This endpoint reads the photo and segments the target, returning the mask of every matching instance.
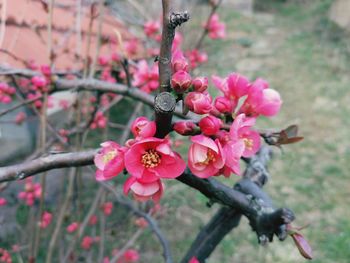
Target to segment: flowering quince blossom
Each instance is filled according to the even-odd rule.
[[[182,93],[189,89],[192,83],[192,80],[190,74],[185,71],[181,70],[179,70],[172,75],[171,84],[173,89],[178,93]]]
[[[155,135],[156,131],[156,125],[154,121],[151,121],[147,118],[142,116],[135,119],[131,126],[131,130],[133,134],[136,138],[143,138],[152,137]]]
[[[134,263],[139,261],[140,257],[140,256],[137,250],[133,249],[129,249],[125,251],[123,255],[117,262],[118,263]]]
[[[196,257],[192,257],[188,263],[200,263],[198,259]]]
[[[0,248],[0,262],[3,263],[11,263],[13,262],[12,259],[11,255],[8,250],[6,250],[2,248]]]
[[[216,109],[217,110],[221,113],[228,114],[233,112],[233,105],[230,99],[226,98],[227,97],[220,96],[215,99],[214,105]]]
[[[190,138],[193,143],[189,148],[188,157],[188,165],[192,173],[197,176],[201,178],[207,178],[214,175],[218,173],[220,169],[224,166],[226,157],[221,146],[220,142],[216,139],[215,141],[210,138],[203,135],[197,135]]]
[[[35,199],[39,199],[40,198],[42,193],[42,189],[40,183],[33,183],[32,180],[28,179],[27,180],[24,187],[24,191],[23,191],[18,194],[18,198],[26,201],[26,203],[28,206],[32,206],[34,203]]]
[[[149,21],[144,24],[144,32],[146,35],[147,36],[153,38],[157,35],[158,35],[161,27],[159,21]]]
[[[195,91],[199,92],[203,92],[207,90],[208,86],[208,78],[206,77],[197,77],[192,80],[192,84]]]
[[[5,206],[7,204],[7,200],[4,198],[0,198],[0,206]]]
[[[173,52],[172,57],[171,64],[172,62],[172,68],[173,72],[176,72],[182,70],[188,72],[189,66],[188,62],[183,53],[181,50],[175,50],[177,51]]]
[[[102,147],[100,151],[96,154],[94,158],[94,162],[97,168],[96,175],[96,180],[101,181],[108,180],[116,176],[123,171],[124,167],[124,154],[127,149],[112,141],[107,141],[101,144]]]
[[[180,122],[176,122],[173,126],[174,131],[181,135],[191,135],[196,131],[197,127],[197,125],[191,121],[178,121]]]
[[[107,119],[103,114],[102,112],[98,111],[95,115],[94,119],[90,126],[91,129],[104,128],[106,127],[107,123]]]
[[[223,92],[224,96],[232,101],[233,105],[235,108],[237,104],[239,99],[244,96],[248,94],[249,86],[250,84],[248,79],[244,76],[237,73],[231,73],[228,77],[224,79],[214,75],[212,76],[212,80],[214,84],[219,90]]]
[[[186,57],[188,58],[191,69],[194,69],[199,66],[199,65],[204,63],[208,61],[208,55],[203,51],[199,51],[198,49],[194,49],[186,52]]]
[[[98,220],[96,215],[92,215],[89,219],[89,223],[87,223],[91,226],[96,225],[96,224]]]
[[[158,64],[153,64],[153,66],[149,67],[146,61],[147,60],[142,60],[138,62],[136,70],[133,77],[134,77],[132,84],[133,85],[148,93],[149,93],[157,89],[159,85],[159,81]]]
[[[0,103],[2,103],[6,104],[11,103],[12,99],[11,96],[16,92],[15,88],[8,86],[8,84],[6,83],[0,83]]]
[[[214,135],[220,130],[222,123],[223,122],[219,119],[213,116],[209,115],[201,119],[199,123],[199,126],[203,134],[209,136]]]
[[[50,224],[52,220],[52,214],[48,212],[45,211],[42,216],[41,218],[41,222],[39,223],[40,227],[40,228],[44,229],[48,227]]]
[[[163,191],[163,185],[160,179],[163,178],[173,179],[181,175],[184,171],[186,167],[186,164],[178,153],[172,151],[169,139],[160,139],[151,137],[140,140],[134,143],[126,153],[124,158],[125,166],[131,177],[126,182],[124,186],[124,191],[126,194],[131,190],[138,200],[145,200],[151,198],[156,201],[158,201]]]
[[[81,244],[81,248],[85,250],[90,250],[90,249],[93,244],[95,240],[93,237],[89,236],[84,236],[86,237],[83,237]]]
[[[103,204],[102,207],[104,215],[108,216],[112,213],[113,207],[113,203],[111,202],[107,202]]]
[[[74,222],[72,223],[69,225],[68,225],[66,229],[68,233],[72,233],[76,231],[79,227],[79,223],[78,222]]]
[[[208,22],[204,27],[208,30],[208,34],[209,38],[214,39],[221,39],[226,37],[225,24],[219,21],[219,17],[217,13],[213,14]]]
[[[260,135],[257,131],[251,130],[251,127],[255,124],[256,120],[255,118],[250,117],[250,118],[245,116],[244,114],[239,114],[235,119],[230,128],[230,132],[231,140],[235,141],[242,140],[243,140],[245,147],[242,156],[246,157],[250,157],[254,155],[260,148],[261,144]]]
[[[192,111],[198,114],[205,114],[209,113],[212,109],[212,99],[209,93],[194,92],[190,92],[186,95],[185,102],[186,106]]]
[[[247,97],[243,104],[239,110],[239,113],[244,113],[248,116],[256,117],[262,115],[269,117],[275,116],[279,111],[282,104],[282,101],[278,92],[275,90],[268,88],[268,83],[262,79],[258,79],[250,86]]]

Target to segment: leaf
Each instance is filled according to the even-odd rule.
[[[310,245],[304,237],[304,236],[299,233],[295,233],[291,235],[293,239],[293,240],[297,247],[301,255],[305,258],[311,260],[313,257],[313,253],[312,249]]]

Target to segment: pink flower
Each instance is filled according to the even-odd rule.
[[[177,31],[176,30],[172,46],[172,51],[174,51],[178,49],[180,49],[180,47],[183,41],[183,37],[181,33]]]
[[[210,112],[212,108],[212,99],[209,93],[194,92],[190,92],[186,95],[185,99],[185,103],[189,109],[190,110],[198,114],[206,114]]]
[[[197,129],[197,125],[191,121],[179,121],[174,124],[173,128],[178,134],[183,135],[192,135]]]
[[[178,71],[172,75],[171,84],[173,89],[178,93],[182,93],[186,91],[191,85],[192,81],[190,74],[189,75],[186,71],[180,70]]]
[[[192,257],[188,263],[200,263],[198,259],[196,257]]]
[[[244,115],[245,114],[239,114],[235,119],[230,128],[230,133],[231,139],[235,142],[241,139],[244,143],[245,147],[243,154],[241,155],[245,157],[250,157],[254,155],[260,148],[261,144],[260,136],[258,132],[251,130],[251,127],[255,124],[256,120],[255,118],[249,118]]]
[[[136,200],[143,202],[143,201],[152,200],[157,203],[158,203],[163,193],[164,187],[164,186],[160,179],[157,180],[149,183],[145,183],[131,176],[132,177],[128,178],[124,185],[124,193],[126,196],[129,192],[131,190]]]
[[[197,77],[192,80],[192,84],[195,91],[200,92],[205,92],[208,87],[208,78],[206,77]]]
[[[108,216],[112,213],[113,207],[113,203],[111,202],[107,202],[102,205],[103,213],[107,216]]]
[[[40,224],[40,228],[44,229],[48,227],[50,224],[52,220],[52,214],[48,212],[45,211],[42,216],[41,221],[39,224]]]
[[[24,191],[19,193],[18,196],[19,199],[21,199],[25,200],[27,205],[30,206],[34,205],[35,199],[40,199],[42,192],[41,186],[38,182],[34,184],[31,179],[27,179],[24,187]]]
[[[76,231],[79,227],[79,223],[78,222],[74,222],[72,223],[69,225],[68,225],[66,229],[68,233],[72,233]]]
[[[128,57],[131,57],[137,54],[138,50],[139,42],[136,38],[133,38],[129,40],[124,42],[124,47]]]
[[[147,120],[149,119],[147,118],[142,116],[135,119],[131,126],[131,130],[134,136],[136,137],[143,138],[152,137],[155,135],[156,131],[156,125],[154,121]]]
[[[45,77],[41,76],[35,76],[31,78],[31,81],[34,86],[38,88],[44,88],[48,83]]]
[[[217,13],[215,13],[210,19],[205,27],[208,31],[208,34],[211,39],[221,39],[226,37],[225,24],[219,21],[219,17]]]
[[[144,24],[144,33],[149,37],[153,37],[157,34],[159,33],[160,29],[160,23],[157,21],[149,21]]]
[[[140,217],[136,219],[135,222],[136,225],[141,228],[146,228],[148,225],[148,223],[145,218],[141,217]]]
[[[214,104],[215,108],[221,113],[228,114],[233,112],[233,107],[234,105],[228,98],[220,96],[222,97],[216,97]]]
[[[153,67],[149,67],[146,61],[147,60],[142,60],[138,62],[137,66],[136,71],[134,74],[134,79],[132,83],[132,85],[133,85],[148,93],[157,89],[159,85],[158,81],[159,79],[158,65],[153,63]]]
[[[94,119],[90,126],[91,129],[104,128],[106,127],[107,123],[107,119],[103,114],[103,112],[99,111],[95,114],[95,115]]]
[[[7,204],[7,200],[4,198],[0,198],[0,206],[5,206]]]
[[[213,116],[209,115],[201,119],[199,123],[199,126],[203,134],[209,136],[214,135],[220,130],[222,123],[223,122],[219,119]]]
[[[160,139],[151,137],[135,142],[125,154],[125,167],[132,177],[135,177],[140,183],[149,183],[154,182],[162,178],[175,178],[181,175],[186,168],[186,164],[178,153],[172,151],[169,139]]]
[[[82,241],[81,244],[81,248],[85,250],[90,250],[90,249],[94,242],[94,238],[89,236],[85,236]]]
[[[195,50],[191,50],[187,52],[186,51],[186,55],[190,62],[190,66],[193,70],[194,69],[200,65],[198,64],[200,64],[204,63],[208,61],[208,57],[206,53],[203,50],[202,52],[197,49],[193,49]]]
[[[180,50],[176,50],[174,53],[173,51],[172,60],[171,60],[173,72],[176,72],[182,70],[188,72],[188,62],[186,58],[184,56],[182,51]]]
[[[11,87],[6,83],[0,83],[0,103],[2,103],[6,104],[11,103],[12,100],[11,95],[15,94],[16,91],[15,88]]]
[[[108,180],[116,176],[123,171],[124,167],[124,154],[126,149],[118,144],[112,141],[108,141],[101,144],[102,148],[99,152],[95,155],[94,162],[97,168],[96,175],[96,180],[101,181]]]
[[[267,82],[261,79],[258,79],[250,86],[247,98],[244,102],[239,111],[239,113],[244,113],[248,116],[257,117],[255,116],[263,115],[269,117],[276,115],[279,111],[282,104],[282,101],[278,92],[272,89],[269,89]]]
[[[122,257],[118,263],[133,263],[139,261],[140,256],[139,255],[138,251],[133,249],[129,249],[125,251]]]
[[[248,78],[244,76],[237,73],[231,73],[227,78],[223,79],[219,77],[214,75],[212,76],[212,80],[215,86],[224,93],[225,97],[229,99],[234,102],[235,106],[240,98],[248,94],[249,86],[250,84]]]
[[[225,165],[221,172],[227,177],[232,173],[239,175],[241,174],[240,167],[240,159],[242,156],[245,149],[245,145],[243,141],[241,140],[237,140],[239,141],[228,141],[223,148],[224,153],[227,157],[225,161]]]
[[[6,250],[2,248],[0,248],[0,262],[3,263],[12,263],[12,259],[11,255],[8,250]]]
[[[221,168],[223,168],[226,159],[220,143],[218,140],[213,140],[210,138],[203,135],[192,136],[191,141],[194,143],[189,147],[188,160],[188,165],[193,174],[201,178],[207,178],[214,175],[218,173]]]
[[[87,223],[91,226],[96,225],[96,224],[98,220],[96,215],[92,215],[89,219],[89,223]]]
[[[106,56],[102,56],[102,55],[98,57],[98,61],[99,65],[103,66],[107,66],[109,64],[110,60],[111,59]]]

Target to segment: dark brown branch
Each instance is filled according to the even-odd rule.
[[[171,87],[170,82],[172,73],[171,70],[171,58],[172,54],[171,53],[172,45],[175,34],[175,28],[185,22],[189,20],[189,15],[187,12],[179,13],[175,13],[171,5],[172,0],[162,0],[163,12],[163,24],[161,45],[160,49],[159,62],[159,71],[160,91],[170,91]]]
[[[264,206],[264,210],[269,210],[274,211],[271,215],[269,212],[257,216],[249,219],[252,226],[258,236],[259,242],[271,240],[275,233],[281,241],[286,237],[285,225],[289,220],[293,220],[293,215],[290,210],[279,209],[275,211],[273,207],[272,202],[266,193],[261,190],[258,186],[262,187],[266,183],[269,176],[266,167],[271,155],[271,150],[267,147],[262,147],[256,156],[250,159],[246,160],[248,163],[242,179],[235,185],[235,189],[250,197],[252,201],[252,207],[257,202],[257,212],[259,206]],[[222,207],[199,233],[184,257],[181,263],[186,263],[194,256],[202,263],[208,258],[225,236],[238,226],[242,214],[239,209],[228,207]]]
[[[172,127],[172,117],[175,109],[176,103],[176,101],[173,95],[167,92],[162,92],[155,97],[154,105],[155,115],[155,120],[157,127],[156,137],[161,138],[163,138],[171,131]]]

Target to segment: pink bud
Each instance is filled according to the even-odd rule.
[[[87,223],[91,226],[96,224],[97,222],[97,216],[96,215],[92,215],[89,220],[89,223]]]
[[[89,250],[91,247],[94,241],[94,239],[93,238],[89,236],[85,236],[82,241],[81,244],[81,248],[83,248],[85,250]]]
[[[139,254],[137,250],[131,249],[129,249],[125,251],[123,257],[126,263],[130,263],[137,262],[139,259]]]
[[[156,125],[154,121],[147,120],[149,119],[147,118],[142,116],[137,118],[136,118],[132,124],[131,129],[132,132],[135,137],[139,137],[143,138],[152,137],[155,135],[156,131]]]
[[[225,97],[217,97],[214,104],[215,108],[221,113],[231,113],[233,110],[233,106],[232,101]]]
[[[181,50],[177,50],[173,53],[172,60],[172,68],[174,72],[176,72],[182,70],[187,72],[188,70],[188,62],[186,58],[184,56]]]
[[[214,135],[220,130],[222,123],[223,122],[219,119],[213,116],[209,115],[201,119],[199,123],[199,126],[203,134],[210,136],[210,135]]]
[[[144,228],[148,226],[148,222],[142,217],[139,217],[141,218],[137,218],[135,221],[135,224],[141,228]]]
[[[185,103],[189,109],[190,110],[198,114],[206,114],[210,112],[212,108],[211,101],[212,103],[212,99],[209,93],[191,92],[189,93],[188,93],[185,99]]]
[[[197,127],[192,121],[179,121],[174,124],[173,128],[178,134],[183,135],[193,135]]]
[[[104,214],[107,216],[109,216],[112,212],[113,207],[113,203],[111,202],[107,202],[105,203],[104,203],[102,207],[103,209]]]
[[[47,85],[47,81],[46,78],[45,78],[41,76],[35,76],[33,77],[32,77],[31,81],[34,86],[41,88],[46,86]]]
[[[44,74],[46,76],[50,76],[51,74],[51,69],[49,65],[42,65],[40,68],[40,69],[43,75]]]
[[[173,88],[176,92],[181,93],[185,92],[191,85],[192,81],[190,74],[189,75],[186,71],[180,70],[181,71],[177,71],[172,77],[171,84]]]
[[[279,94],[276,90],[270,89],[264,89],[263,92],[263,99],[257,110],[259,113],[265,116],[272,116],[276,115],[279,111],[282,104],[282,102],[281,98]]]
[[[192,83],[194,90],[198,92],[202,92],[206,90],[208,87],[208,78],[206,77],[195,77],[197,78],[193,79]]]
[[[26,114],[24,112],[20,112],[16,115],[15,119],[15,123],[19,125],[26,119]]]
[[[106,56],[100,56],[99,55],[98,60],[99,65],[103,66],[107,66],[109,63],[110,59]]]
[[[5,206],[7,204],[7,200],[4,198],[0,198],[0,206]]]
[[[78,229],[79,225],[79,224],[78,222],[75,222],[71,223],[69,226],[68,225],[66,229],[68,233],[72,233],[76,231]]]
[[[200,263],[198,259],[196,257],[192,257],[188,263]]]

